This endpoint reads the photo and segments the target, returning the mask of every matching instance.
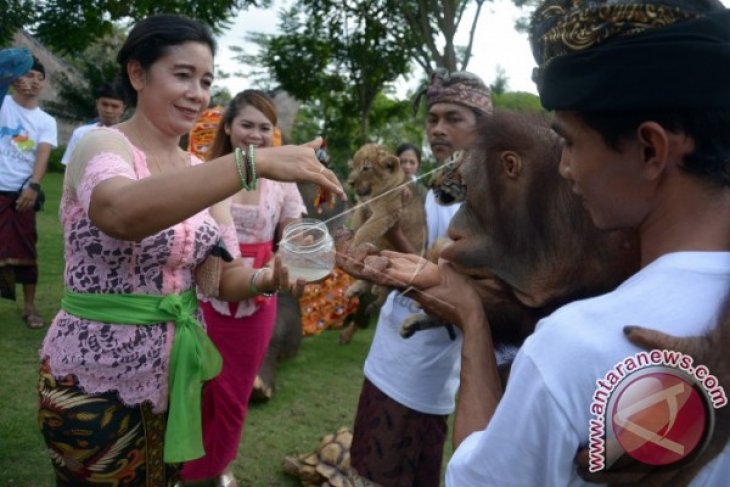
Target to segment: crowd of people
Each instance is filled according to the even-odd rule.
[[[645,442],[622,447],[628,455],[607,471],[588,470],[586,459],[597,380],[645,347],[672,348],[718,372],[728,370],[716,336],[728,338],[730,323],[730,12],[718,0],[543,0],[531,17],[530,32],[538,93],[563,144],[558,171],[580,199],[594,226],[602,230],[630,229],[638,234],[640,262],[637,272],[611,292],[566,304],[542,318],[519,350],[505,355],[493,341],[483,287],[449,260],[485,229],[478,217],[468,220],[475,234],[454,236],[437,261],[426,260],[396,229],[387,235],[397,252],[341,248],[337,264],[352,276],[395,288],[379,311],[354,421],[350,459],[356,474],[380,486],[580,485],[590,482],[638,482],[719,487],[730,477],[729,422],[721,409],[715,431],[703,421],[704,435],[684,461],[662,465],[635,453]],[[40,352],[39,421],[58,485],[237,485],[230,468],[238,450],[253,385],[273,332],[279,290],[302,296],[306,281],[292,279],[275,251],[284,227],[307,213],[296,183],[315,183],[326,199],[347,198],[335,174],[318,160],[319,138],[301,145],[276,145],[277,108],[264,92],[245,89],[223,108],[204,161],[180,146],[210,103],[216,42],[206,25],[182,16],[161,14],[136,22],[117,54],[121,77],[96,91],[98,120],[74,130],[63,158],[66,168],[59,214],[64,235],[64,292],[59,311],[49,326]],[[57,146],[56,121],[37,106],[46,75],[42,63],[21,49],[0,50],[3,83],[13,86],[0,108],[0,292],[14,300],[16,282],[23,286],[23,319],[30,329],[45,326],[34,303],[38,276],[35,215],[51,148]],[[483,81],[471,73],[435,71],[420,94],[426,102],[426,139],[438,167],[478,143],[483,122],[494,114],[492,94]],[[446,236],[459,206],[438,205],[433,191],[413,185],[426,208],[427,248]],[[423,312],[456,326],[455,334],[440,327],[424,330],[405,340],[399,333],[403,321]],[[405,143],[394,149],[409,180],[418,180],[421,148]],[[469,177],[471,160],[459,168],[466,185],[465,208],[478,206],[480,190]],[[454,450],[444,476],[441,466],[452,412]],[[675,417],[656,427],[669,438]],[[507,383],[499,368],[511,362]],[[675,415],[685,402],[667,406]]]

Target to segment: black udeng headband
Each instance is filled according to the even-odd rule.
[[[545,31],[533,21],[532,33],[542,32],[543,39],[533,38],[533,47],[540,66],[535,72],[542,105],[549,110],[563,110],[623,112],[641,110],[730,108],[730,10],[725,9],[691,20],[679,20],[671,25],[653,28],[635,29],[638,33],[622,32],[613,37],[595,38],[593,43],[575,49],[572,45],[560,52],[546,43],[556,43],[555,29]],[[558,51],[551,58],[545,54]]]

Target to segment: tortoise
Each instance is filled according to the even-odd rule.
[[[379,487],[379,485],[360,476],[350,464],[350,447],[352,440],[352,431],[348,428],[342,427],[335,433],[331,433],[322,437],[316,449],[312,452],[298,455],[288,456],[283,459],[283,468],[287,473],[300,479],[303,487]]]

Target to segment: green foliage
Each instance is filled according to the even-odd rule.
[[[414,114],[411,100],[395,100],[382,93],[377,96],[370,119],[372,128],[370,140],[387,146],[394,150],[401,143],[408,142],[420,147],[424,144],[424,132],[426,112],[422,110]]]
[[[529,32],[529,25],[530,17],[532,13],[535,9],[541,2],[541,0],[511,0],[516,6],[521,8],[523,12],[523,16],[517,19],[516,24],[516,29],[521,32]]]
[[[375,98],[386,85],[409,71],[409,44],[403,40],[408,38],[409,29],[387,8],[388,0],[369,0],[357,2],[342,0],[302,0],[280,15],[280,35],[259,39],[264,48],[263,52],[252,60],[253,64],[266,67],[284,90],[296,98],[305,102],[316,100],[323,110],[322,119],[336,121],[338,127],[342,125],[345,118],[352,118],[352,114],[359,114],[359,131],[356,135],[356,142],[361,143],[369,139],[370,115]]]
[[[360,145],[366,142],[378,142],[394,147],[401,141],[420,143],[423,138],[423,119],[414,119],[409,102],[396,100],[387,94],[392,82],[400,76],[408,76],[415,61],[427,73],[438,67],[465,69],[471,55],[473,30],[485,0],[361,0],[354,2],[347,0],[297,0],[279,14],[279,35],[249,34],[247,40],[259,46],[259,53],[245,53],[239,49],[236,58],[252,67],[247,74],[260,87],[266,89],[281,88],[302,102],[292,133],[293,142],[303,142],[317,135],[325,135],[336,173],[346,174],[346,162]],[[477,5],[467,46],[456,46],[453,41],[467,7],[472,4]]]
[[[362,144],[358,142],[359,124],[357,116],[341,117],[338,111],[333,111],[333,116],[340,117],[335,124],[327,117],[327,107],[315,101],[301,105],[292,130],[292,143],[303,143],[319,135],[326,139],[328,152],[330,156],[330,165],[342,180],[346,179],[347,171],[347,162]],[[421,111],[414,115],[410,101],[398,101],[380,93],[376,98],[369,116],[371,130],[367,142],[374,142],[386,145],[393,150],[402,142],[409,142],[421,147],[424,139],[425,112]]]
[[[58,72],[52,81],[57,88],[58,95],[56,99],[45,102],[43,107],[54,117],[71,122],[86,121],[96,118],[96,91],[102,84],[110,82],[118,75],[118,66],[116,62],[116,53],[119,47],[123,43],[125,36],[123,29],[115,26],[110,34],[95,41],[84,49],[79,56],[66,56],[65,60],[76,69],[79,77],[69,77],[66,73]]]
[[[230,91],[226,87],[214,86],[212,90],[210,103],[208,104],[211,106],[225,106],[229,103],[232,98]]]
[[[80,71],[82,75],[82,81],[74,81],[64,73],[58,73],[53,80],[57,87],[58,93],[57,99],[47,101],[44,105],[50,114],[60,119],[72,122],[90,120],[97,117],[96,108],[96,98],[95,93],[97,88],[104,83],[112,81],[118,71],[116,64],[105,61],[96,62],[84,59]]]
[[[497,76],[495,80],[489,86],[492,95],[505,93],[507,91],[508,83],[508,78],[504,69],[500,65],[497,68]]]
[[[450,71],[466,70],[471,58],[475,29],[484,3],[489,0],[393,0],[389,3],[391,8],[401,16],[401,23],[409,27],[413,41],[413,58],[428,74],[436,68],[444,68]],[[465,10],[471,3],[476,6],[470,27],[467,46],[459,46],[454,43],[455,35],[461,24]]]
[[[0,42],[6,43],[11,37],[14,31],[19,28],[26,28],[42,42],[57,51],[65,53],[80,53],[96,39],[113,33],[115,22],[136,21],[158,13],[179,13],[201,20],[218,32],[230,25],[228,20],[242,8],[270,6],[271,0],[209,0],[197,2],[186,0],[142,0],[130,1],[108,0],[9,0],[9,5],[3,13]]]
[[[239,50],[238,59],[255,68],[251,75],[259,86],[270,88],[277,86],[302,102],[292,133],[293,142],[303,142],[321,134],[326,138],[333,168],[341,176],[346,175],[346,163],[356,149],[365,142],[373,141],[393,145],[403,139],[419,141],[422,130],[414,121],[407,102],[397,101],[385,95],[391,83],[400,76],[409,74],[414,42],[413,32],[390,0],[369,0],[354,2],[343,0],[301,0],[280,13],[279,28],[281,35],[250,34],[248,40],[260,46],[259,54],[245,54]]]
[[[506,92],[499,94],[494,94],[492,98],[495,108],[518,111],[540,112],[544,111],[538,96],[527,92]]]
[[[47,173],[59,173],[63,174],[65,171],[65,166],[60,162],[67,146],[63,145],[52,149],[49,157],[48,164]]]
[[[0,8],[2,12],[2,21],[0,21],[0,47],[9,47],[15,31],[24,26],[32,23],[34,16],[35,1],[31,0],[5,0]]]

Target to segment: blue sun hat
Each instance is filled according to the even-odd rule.
[[[0,50],[0,105],[1,105],[8,90],[13,81],[27,73],[33,65],[34,61],[31,52],[24,48],[9,48]]]

